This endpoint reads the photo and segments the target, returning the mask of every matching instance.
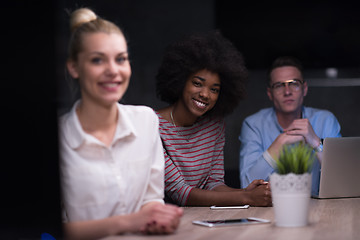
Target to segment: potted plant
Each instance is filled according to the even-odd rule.
[[[289,227],[296,227],[308,225],[308,213],[311,190],[311,171],[315,156],[311,147],[303,142],[291,145],[285,145],[282,150],[278,159],[276,159],[276,170],[270,177],[273,205],[275,213],[275,222],[276,226]]]

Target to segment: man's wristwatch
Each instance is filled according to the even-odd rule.
[[[322,152],[323,150],[323,139],[320,139],[319,145],[318,146],[314,148],[315,152]]]

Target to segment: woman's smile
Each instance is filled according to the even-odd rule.
[[[103,89],[110,92],[117,92],[121,84],[121,82],[101,82],[97,84]]]
[[[220,83],[219,74],[211,72],[205,69],[204,69],[195,73],[189,77],[185,85],[182,98],[182,102],[185,108],[189,114],[191,114],[190,118],[197,118],[203,115],[214,107],[217,101],[219,95],[220,89]]]
[[[193,101],[197,107],[201,109],[205,109],[209,104],[195,99],[193,97]]]

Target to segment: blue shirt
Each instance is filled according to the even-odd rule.
[[[263,156],[264,153],[283,130],[283,129],[278,122],[274,108],[266,108],[246,118],[243,123],[239,139],[241,143],[240,152],[240,180],[242,188],[247,187],[254,179],[261,179],[268,180],[271,173],[274,173],[274,168],[267,162]],[[330,112],[326,110],[322,110],[303,106],[302,117],[309,120],[312,127],[317,136],[322,139],[329,137],[340,137],[340,125],[335,116]],[[312,194],[317,194],[319,190],[320,169],[320,165],[319,161],[315,161],[312,172]]]

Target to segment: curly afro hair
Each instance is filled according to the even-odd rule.
[[[177,102],[182,95],[185,84],[187,80],[190,76],[198,71],[205,69],[219,75],[221,83],[220,94],[214,108],[207,113],[209,115],[223,117],[233,111],[241,100],[245,98],[245,85],[248,74],[242,55],[229,40],[225,38],[217,31],[213,31],[207,33],[195,34],[169,45],[166,49],[161,65],[156,76],[156,94],[161,100],[171,104]]]

